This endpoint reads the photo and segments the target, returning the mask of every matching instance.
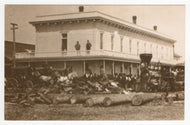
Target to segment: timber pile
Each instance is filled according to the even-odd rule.
[[[84,106],[91,107],[95,105],[111,106],[124,103],[131,102],[132,105],[137,106],[138,106],[155,99],[160,99],[164,102],[172,103],[174,99],[175,100],[184,100],[184,92],[178,93],[172,93],[166,96],[165,94],[161,93],[143,93],[127,92],[122,86],[118,80],[103,80],[97,77],[77,77],[77,73],[71,73],[67,75],[69,76],[60,76],[60,74],[56,73],[52,79],[43,83],[39,88],[34,88],[34,87],[27,90],[25,96],[19,97],[14,101],[26,106],[30,106],[36,103],[55,104],[65,103],[76,104],[84,104]],[[48,78],[50,78],[49,75]]]

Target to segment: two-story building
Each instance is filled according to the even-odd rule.
[[[93,73],[99,74],[101,65],[105,70],[106,74],[111,74],[118,73],[122,72],[128,74],[130,73],[134,75],[139,73],[139,63],[140,61],[139,54],[144,53],[152,53],[153,55],[152,62],[159,62],[163,65],[175,65],[174,56],[174,46],[175,40],[165,35],[158,32],[156,25],[152,30],[140,26],[136,24],[137,18],[136,16],[133,16],[132,23],[126,21],[97,11],[87,12],[79,11],[81,12],[74,13],[51,15],[38,16],[36,20],[29,22],[34,26],[36,30],[36,39],[35,52],[31,55],[27,55],[23,53],[16,53],[17,65],[24,64],[33,64],[36,66],[40,66],[44,63],[47,63],[57,69],[61,70],[67,67],[71,67],[80,75],[84,74],[87,67],[91,69]],[[91,53],[87,53],[86,48],[87,39],[92,45],[90,52]],[[76,52],[75,45],[78,40],[81,46],[80,50],[80,54]]]

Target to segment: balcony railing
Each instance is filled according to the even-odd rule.
[[[140,60],[139,55],[135,54],[132,54],[120,52],[107,50],[101,50],[95,51],[97,50],[92,50],[88,52],[86,51],[81,51],[77,53],[76,51],[69,51],[53,52],[30,52],[32,53],[24,52],[16,53],[16,59],[35,58],[52,57],[59,57],[57,58],[62,57],[85,57],[102,56],[118,57],[122,58],[131,59]],[[160,61],[161,62],[174,64],[175,62],[174,60],[168,59],[163,59],[153,58],[152,61],[156,62]]]

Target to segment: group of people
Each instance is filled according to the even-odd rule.
[[[125,90],[134,91],[139,91],[139,87],[137,83],[138,83],[138,79],[136,75],[121,73],[117,74],[119,73],[115,73],[113,77],[114,81],[115,81],[119,82],[120,86],[121,87],[125,89]]]
[[[86,50],[87,54],[90,54],[90,52],[92,45],[88,39],[86,45]],[[77,55],[80,55],[80,52],[81,46],[78,40],[75,45],[75,50],[76,48]]]

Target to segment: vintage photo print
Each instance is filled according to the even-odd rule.
[[[126,4],[116,5],[108,5],[69,4],[55,5],[51,4],[47,5],[43,4],[4,4],[4,55],[3,53],[4,65],[3,98],[3,112],[4,122],[15,121],[105,121],[178,121],[184,123],[185,117],[186,87],[185,72],[187,61],[185,57],[186,51],[185,44],[186,22],[186,4],[176,4],[130,5]]]

